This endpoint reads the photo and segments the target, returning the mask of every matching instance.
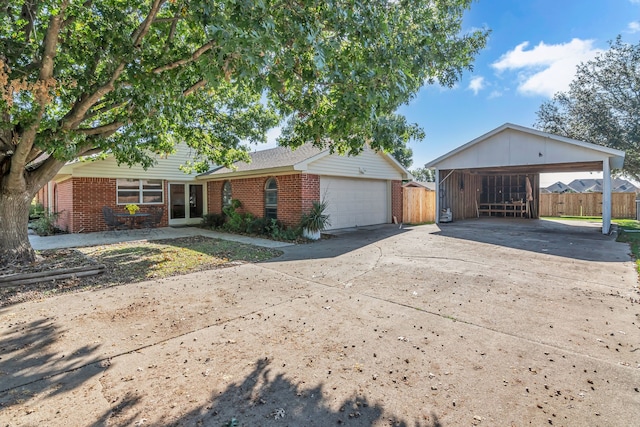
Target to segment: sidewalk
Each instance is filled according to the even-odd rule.
[[[33,249],[38,250],[68,248],[118,243],[127,241],[167,239],[200,235],[208,237],[232,241],[270,248],[277,248],[294,245],[293,243],[276,241],[260,238],[218,232],[195,227],[182,227],[178,228],[165,227],[155,229],[150,233],[145,230],[132,230],[128,232],[103,232],[68,234],[61,234],[53,236],[46,236],[28,235]]]

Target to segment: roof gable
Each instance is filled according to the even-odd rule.
[[[525,127],[507,123],[486,134],[479,137],[426,164],[425,167],[443,169],[458,169],[514,166],[547,165],[584,162],[601,162],[608,159],[612,168],[621,168],[624,158],[624,152],[610,148],[571,139]]]
[[[226,178],[253,175],[262,175],[276,173],[306,172],[318,174],[345,176],[354,176],[366,178],[406,179],[411,175],[391,156],[381,152],[377,152],[365,145],[362,153],[356,156],[344,156],[331,153],[329,149],[320,149],[309,142],[295,149],[280,146],[275,148],[250,153],[251,162],[235,162],[235,169],[219,167],[200,175],[200,179],[215,178]]]

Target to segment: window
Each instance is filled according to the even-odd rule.
[[[163,204],[163,180],[150,180],[128,179],[117,179],[117,204],[128,204],[132,203],[137,204]]]
[[[273,177],[267,180],[265,187],[265,218],[270,219],[277,219],[277,182]]]
[[[222,192],[222,207],[225,207],[231,205],[232,197],[232,190],[230,181],[226,181],[223,185]]]

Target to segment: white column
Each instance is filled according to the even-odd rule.
[[[436,211],[435,212],[435,220],[436,224],[440,224],[440,176],[439,169],[436,168],[435,171],[436,202],[435,207]]]
[[[608,158],[603,161],[603,184],[602,207],[602,234],[608,235],[610,230],[611,222],[612,201],[612,197],[611,193],[612,189],[611,182],[611,174],[609,162]]]

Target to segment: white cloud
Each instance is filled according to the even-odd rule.
[[[575,38],[568,43],[548,45],[543,42],[529,50],[525,50],[530,43],[524,42],[518,45],[512,50],[502,55],[492,66],[499,72],[514,71],[518,72],[518,92],[528,95],[541,95],[550,97],[557,92],[567,90],[569,85],[575,74],[577,65],[593,58],[603,50],[595,48],[593,40],[583,40]]]
[[[468,89],[473,91],[475,96],[476,95],[477,95],[479,91],[485,88],[485,82],[484,77],[480,76],[478,76],[472,78],[469,84]]]
[[[629,23],[627,28],[628,32],[633,33],[640,32],[640,21],[634,21]]]
[[[492,99],[501,97],[504,94],[500,91],[498,90],[494,90],[489,94],[488,99]]]

